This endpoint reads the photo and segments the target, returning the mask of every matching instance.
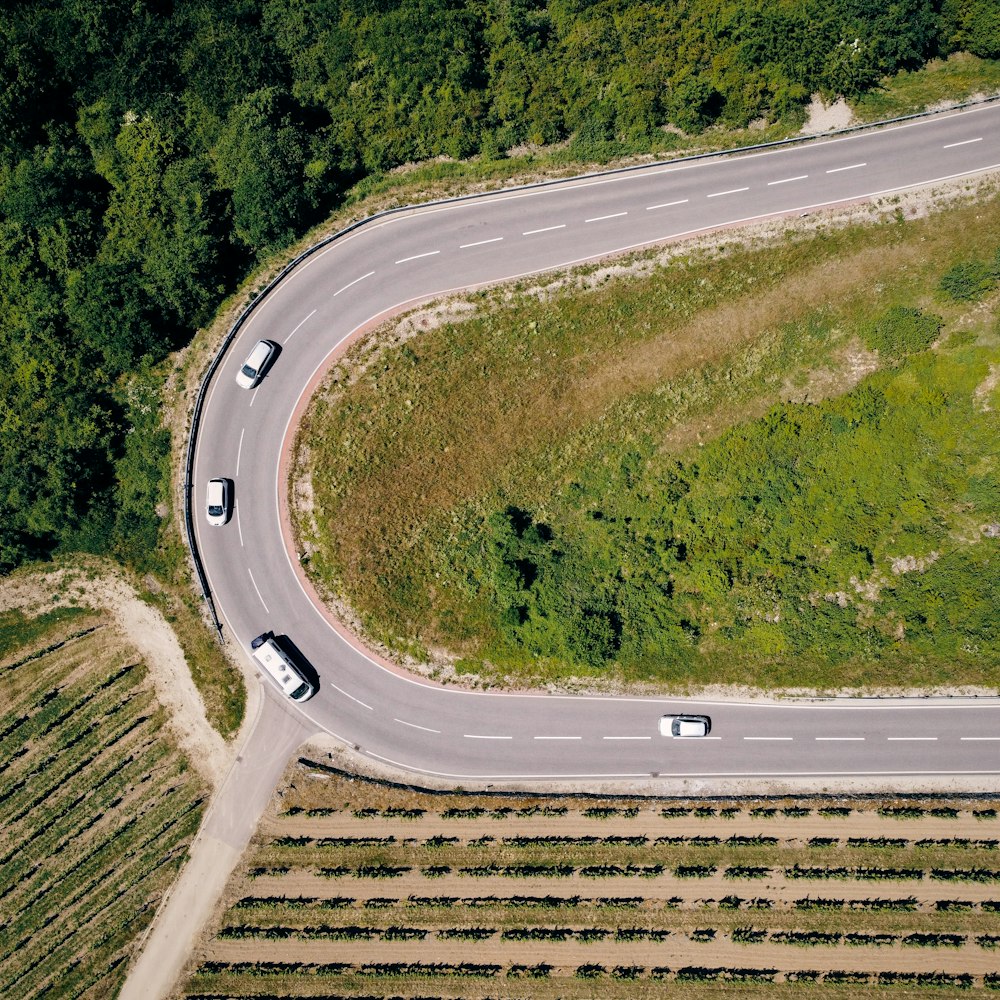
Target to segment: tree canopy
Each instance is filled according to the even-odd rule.
[[[148,478],[162,475],[167,444],[143,404],[158,361],[185,341],[253,262],[291,241],[328,212],[345,187],[370,172],[437,155],[497,154],[518,144],[574,139],[580,156],[607,142],[651,148],[667,125],[694,132],[716,122],[731,126],[784,115],[813,92],[856,94],[884,75],[960,45],[983,55],[1000,55],[1000,23],[990,0],[676,0],[226,0],[30,0],[4,4],[0,19],[0,404],[0,571],[32,557],[71,547],[139,555],[134,539],[156,537]]]

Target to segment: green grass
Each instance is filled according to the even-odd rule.
[[[944,102],[959,102],[976,95],[991,95],[1000,92],[1000,60],[984,60],[966,53],[957,53],[944,60],[934,60],[919,70],[903,72],[882,81],[881,87],[863,95],[852,103],[852,110],[860,121],[876,121],[918,112]]]
[[[4,777],[0,800],[5,822],[0,834],[0,915],[0,995],[23,997],[113,996],[121,985],[134,942],[152,918],[157,901],[178,870],[202,815],[203,787],[169,736],[165,714],[158,706],[144,667],[110,630],[99,629],[29,659],[23,657],[2,671],[8,696],[0,722],[0,766]],[[64,615],[54,624],[28,618],[22,631],[41,652],[65,638]]]
[[[953,263],[978,255],[989,262],[1000,244],[1000,201],[992,197],[920,220],[826,229],[770,247],[691,252],[630,280],[586,280],[595,268],[540,296],[520,287],[470,296],[476,314],[395,345],[390,336],[355,350],[303,422],[317,511],[299,529],[313,550],[309,568],[322,587],[349,599],[375,637],[408,652],[443,647],[464,658],[458,669],[514,674],[535,682],[576,675],[671,683],[752,682],[762,687],[863,687],[875,661],[884,686],[992,685],[999,652],[988,609],[997,583],[989,544],[974,544],[980,525],[1000,518],[993,482],[997,416],[973,401],[974,391],[1000,357],[992,307],[969,308],[941,297],[937,284]],[[898,362],[863,350],[897,335],[915,351],[937,325],[944,325],[946,347]],[[892,558],[929,557],[923,572],[892,573]],[[851,392],[850,366],[885,366]]]

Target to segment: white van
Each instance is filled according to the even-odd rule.
[[[272,633],[268,632],[253,639],[251,643],[251,654],[256,661],[290,699],[300,702],[306,701],[315,694],[315,689],[304,677],[288,656],[275,641]]]

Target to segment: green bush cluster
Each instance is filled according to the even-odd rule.
[[[987,468],[1000,428],[995,414],[974,402],[974,389],[986,376],[996,351],[965,346],[952,351],[911,353],[898,367],[873,374],[847,395],[815,404],[780,404],[761,419],[736,427],[679,461],[629,444],[598,468],[581,469],[545,513],[510,504],[484,518],[455,559],[463,585],[494,624],[497,637],[485,654],[496,662],[522,662],[525,656],[591,668],[617,663],[630,670],[655,669],[682,678],[701,663],[735,655],[760,663],[795,663],[799,676],[806,665],[889,660],[914,673],[928,656],[980,663],[1000,662],[1000,636],[994,611],[1000,600],[1000,567],[989,545],[956,545],[957,507],[979,524],[1000,520],[1000,482]],[[876,323],[887,349],[898,354],[919,348],[937,334],[938,320],[903,310]]]

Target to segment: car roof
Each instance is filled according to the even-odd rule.
[[[259,364],[268,356],[272,348],[270,343],[266,340],[261,340],[255,346],[247,359],[247,363],[255,361]]]

